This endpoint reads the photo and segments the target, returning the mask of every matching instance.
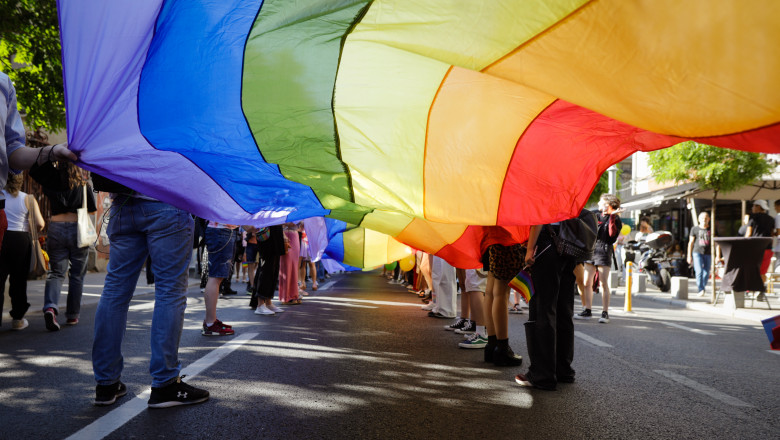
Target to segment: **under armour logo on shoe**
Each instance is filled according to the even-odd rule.
[[[187,397],[187,392],[183,392],[179,391],[178,393],[177,391],[177,398],[182,398],[186,399]]]

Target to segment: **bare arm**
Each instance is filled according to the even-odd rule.
[[[692,264],[692,256],[693,246],[695,241],[695,237],[694,236],[690,236],[687,249],[687,260],[688,264]]]
[[[42,215],[38,204],[36,199],[32,197],[33,207],[33,211],[34,209],[33,215],[35,216],[35,220],[37,224],[39,233],[43,231],[45,223],[45,221]]]
[[[77,155],[69,150],[64,144],[59,144],[52,146],[48,146],[41,148],[22,147],[14,151],[9,158],[9,164],[10,168],[19,170],[31,168],[35,163],[42,164],[51,161],[56,161],[63,160],[74,161],[78,159]]]
[[[534,264],[535,260],[534,256],[536,249],[536,244],[543,225],[535,225],[531,227],[530,232],[525,258],[525,265],[530,266]]]
[[[752,236],[753,231],[753,227],[752,226],[748,226],[744,237],[748,238]]]

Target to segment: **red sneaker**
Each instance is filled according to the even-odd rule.
[[[203,324],[202,331],[202,335],[209,336],[225,336],[232,335],[236,332],[229,326],[225,324],[218,320],[216,320],[211,326],[207,326],[205,322]]]

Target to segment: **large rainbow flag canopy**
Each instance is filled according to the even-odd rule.
[[[84,167],[208,219],[238,224],[263,225],[323,216],[385,235],[398,242],[439,255],[459,267],[477,267],[480,250],[492,242],[523,241],[529,226],[577,216],[604,169],[635,152],[664,148],[689,139],[721,147],[761,152],[780,152],[780,1],[770,0],[640,0],[374,0],[164,0],[59,0],[69,142]]]

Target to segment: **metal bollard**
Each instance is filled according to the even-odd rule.
[[[624,312],[632,312],[631,303],[631,298],[633,275],[633,262],[627,262],[627,271],[626,292],[626,296],[624,304]]]

